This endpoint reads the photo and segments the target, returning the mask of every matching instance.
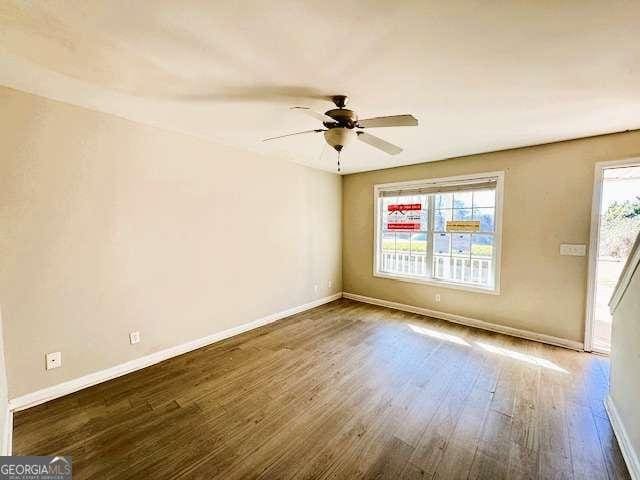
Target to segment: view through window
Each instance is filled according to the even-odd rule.
[[[497,204],[496,200],[497,178],[483,178],[457,182],[432,180],[422,185],[411,184],[405,188],[394,186],[378,186],[377,194],[378,238],[376,256],[377,274],[419,281],[431,281],[473,286],[493,291],[496,285],[497,246],[496,233]]]

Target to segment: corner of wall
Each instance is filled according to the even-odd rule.
[[[339,200],[340,208],[340,228],[340,250],[339,254],[340,260],[340,268],[339,272],[340,284],[340,291],[344,291],[344,231],[345,233],[344,224],[345,219],[344,217],[345,213],[344,198],[344,191],[345,175],[338,175],[340,179],[340,196]]]
[[[12,414],[9,410],[7,384],[6,368],[4,352],[4,337],[3,332],[2,309],[0,304],[0,430],[0,455],[11,455],[12,431]]]

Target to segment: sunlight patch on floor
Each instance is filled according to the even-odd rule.
[[[526,354],[501,347],[480,342],[476,342],[476,344],[487,351],[501,355],[534,365],[539,366],[560,372],[569,374],[569,372],[561,367],[550,361],[543,358],[532,355]]]
[[[482,342],[473,342],[478,346],[483,349],[492,353],[508,357],[512,359],[538,366],[559,372],[568,374],[568,371],[549,360],[536,356],[497,346]],[[465,346],[472,346],[469,342],[458,336],[417,325],[409,324],[410,329],[419,334]]]
[[[415,332],[424,335],[439,339],[466,346],[471,346],[468,342],[461,338],[457,336],[419,326],[418,326],[409,323],[409,327]]]

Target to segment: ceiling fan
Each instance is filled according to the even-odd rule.
[[[398,155],[403,149],[363,130],[370,128],[408,126],[418,126],[418,120],[410,114],[359,119],[355,112],[345,108],[349,97],[342,95],[335,95],[330,98],[337,108],[328,110],[323,114],[312,110],[308,107],[291,107],[291,109],[300,111],[322,122],[324,128],[302,131],[265,139],[262,141],[269,141],[296,135],[324,132],[325,141],[338,152],[338,171],[340,171],[340,153],[344,147],[354,136],[361,141],[390,155]]]

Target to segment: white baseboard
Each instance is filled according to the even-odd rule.
[[[5,415],[5,421],[3,426],[2,439],[2,448],[0,452],[0,455],[4,456],[8,456],[12,455],[12,444],[13,422],[13,413],[7,404]]]
[[[495,324],[472,318],[428,309],[380,299],[344,292],[342,297],[362,302],[391,308],[445,320],[451,322],[507,335],[571,349],[579,351],[583,351],[583,345],[582,343],[562,338]]]
[[[268,324],[281,319],[333,301],[342,297],[342,292],[335,294],[298,306],[263,317],[254,321],[201,338],[150,354],[118,365],[49,387],[9,400],[9,410],[14,411],[22,410],[77,391],[124,375],[216,342]]]
[[[640,462],[639,453],[635,452],[618,411],[611,397],[607,396],[605,403],[605,407],[611,424],[629,471],[632,480],[640,480]]]

